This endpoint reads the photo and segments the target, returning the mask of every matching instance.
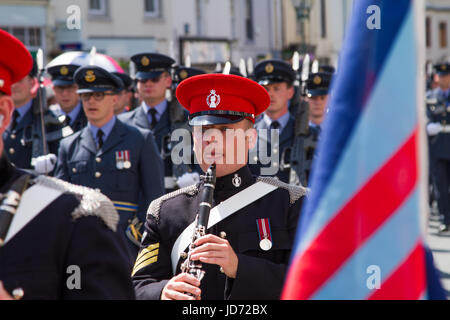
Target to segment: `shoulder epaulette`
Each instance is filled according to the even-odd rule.
[[[280,181],[280,180],[273,177],[263,176],[259,176],[261,177],[257,177],[257,181],[265,182],[266,183],[288,190],[290,198],[290,203],[292,204],[294,203],[303,196],[306,196],[309,192],[308,188],[306,188],[302,186],[293,185]]]
[[[67,193],[75,194],[81,198],[79,206],[72,212],[72,218],[77,219],[86,216],[96,216],[102,219],[106,226],[116,232],[119,220],[119,216],[112,202],[103,194],[95,190],[90,188],[72,184],[53,177],[39,176],[34,179],[35,183]]]
[[[197,183],[174,191],[164,195],[152,201],[148,208],[147,215],[151,215],[158,221],[159,219],[160,209],[163,203],[168,200],[182,194],[186,194],[190,196],[193,196],[197,194],[199,190],[199,185],[201,185]]]

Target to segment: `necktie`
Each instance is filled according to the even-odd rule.
[[[102,130],[100,128],[97,132],[97,139],[98,145],[98,149],[101,149],[103,145],[103,138],[104,134]]]
[[[278,129],[280,128],[280,124],[279,122],[275,120],[276,121],[272,121],[272,123],[270,125],[270,129]]]
[[[151,118],[150,128],[152,131],[155,127],[157,123],[156,114],[157,113],[156,109],[152,108],[150,108],[148,112],[150,114]]]
[[[10,128],[11,131],[14,130],[18,123],[18,119],[20,115],[20,113],[16,110],[14,110],[13,115],[13,117]]]
[[[64,123],[65,121],[65,125],[70,126],[71,122],[71,120],[70,116],[66,115],[65,119]]]

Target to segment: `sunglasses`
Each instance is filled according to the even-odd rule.
[[[90,92],[86,93],[81,93],[80,96],[82,101],[88,101],[93,95],[94,99],[94,100],[99,101],[103,100],[105,95],[114,95],[117,93],[109,92]]]

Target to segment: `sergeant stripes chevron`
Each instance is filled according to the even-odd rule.
[[[158,259],[159,247],[159,243],[154,243],[156,244],[152,244],[145,248],[141,250],[137,257],[131,276],[134,276],[135,273],[141,269],[157,261]]]

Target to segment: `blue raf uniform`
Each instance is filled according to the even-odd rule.
[[[427,113],[428,119],[427,130],[429,138],[431,175],[437,190],[437,201],[440,214],[443,215],[443,222],[439,228],[441,232],[450,230],[450,198],[449,194],[450,178],[450,88],[444,89],[440,88],[436,88],[427,93]],[[435,66],[438,76],[448,76],[450,73],[450,63],[443,63]]]
[[[310,98],[312,97],[328,95],[333,73],[335,69],[331,66],[324,65],[319,67],[319,72],[314,73],[310,73],[306,82],[305,87],[305,95]],[[322,124],[316,124],[309,120],[309,125],[308,134],[305,140],[306,163],[307,171],[307,175],[308,181],[312,167],[312,163],[316,156],[316,151],[322,129]]]
[[[4,143],[5,151],[10,161],[17,167],[27,169],[32,169],[34,165],[33,160],[44,154],[40,111],[40,107],[38,98],[33,98],[23,105],[15,108],[11,122],[7,129],[2,136]],[[47,148],[47,153],[57,153],[59,142],[62,138],[72,134],[72,130],[62,122],[51,112],[46,110],[46,106],[43,106]],[[34,62],[33,67],[28,76],[33,77],[37,77],[37,67]]]
[[[144,101],[135,109],[131,111],[120,115],[119,119],[127,124],[131,124],[140,128],[151,130],[155,138],[156,143],[161,156],[164,162],[165,175],[164,182],[166,192],[172,191],[178,188],[177,179],[187,173],[189,174],[193,172],[193,155],[188,156],[190,163],[173,164],[171,157],[171,151],[174,143],[171,140],[171,134],[174,130],[181,129],[185,130],[188,137],[183,142],[188,144],[190,137],[190,129],[187,123],[187,113],[179,104],[174,97],[171,101],[163,100],[160,104],[150,107]],[[136,77],[137,81],[144,80],[150,80],[158,77],[164,72],[170,72],[171,67],[175,61],[169,57],[164,55],[153,53],[142,53],[131,56],[131,60],[135,63],[137,72]],[[188,146],[187,151],[193,148]]]
[[[304,138],[299,136],[296,140],[295,134],[296,126],[295,119],[288,110],[288,106],[286,104],[286,111],[283,115],[276,119],[270,118],[266,112],[254,126],[258,131],[258,142],[257,147],[252,150],[250,156],[250,167],[254,175],[266,175],[275,176],[285,183],[305,184],[303,162],[304,164],[304,147],[303,149]],[[255,81],[264,86],[276,83],[285,83],[289,86],[293,86],[296,76],[295,72],[289,64],[280,60],[265,60],[256,65],[254,72]],[[298,144],[299,152],[297,155],[293,152],[295,144]],[[293,158],[298,161],[298,165],[293,165]],[[270,160],[270,163],[264,163]]]
[[[164,194],[163,179],[164,169],[161,159],[158,154],[152,133],[147,130],[141,130],[124,123],[113,116],[102,128],[98,128],[89,123],[87,127],[62,141],[60,147],[55,175],[62,179],[76,184],[98,189],[112,200],[120,215],[119,228],[127,233],[128,237],[134,244],[130,246],[133,254],[137,253],[139,242],[139,229],[140,223],[135,219],[137,214],[138,220],[143,221],[147,207],[152,200]],[[120,86],[119,79],[99,67],[88,66],[79,69],[75,75],[75,80],[82,92],[93,90],[115,90]],[[103,131],[102,144],[101,148],[96,137],[99,130]],[[86,75],[95,75],[95,80],[91,82],[85,82]]]
[[[68,113],[64,112],[58,104],[49,106],[49,108],[55,115],[57,117],[67,125],[75,132],[79,131],[84,128],[87,124],[87,119],[83,109],[81,101]],[[76,71],[80,66],[72,64],[68,64],[66,65],[56,65],[48,68],[47,71],[51,76],[53,85],[56,86],[70,86],[74,84],[73,76]]]

